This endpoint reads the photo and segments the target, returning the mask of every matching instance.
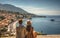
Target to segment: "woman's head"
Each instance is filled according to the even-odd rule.
[[[32,26],[31,25],[31,21],[29,19],[27,22],[27,29],[26,27],[27,31],[30,31]]]
[[[29,19],[27,22],[27,25],[31,25],[31,21]]]

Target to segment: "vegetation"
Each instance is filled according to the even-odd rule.
[[[6,18],[4,16],[0,16],[0,21],[4,19]]]

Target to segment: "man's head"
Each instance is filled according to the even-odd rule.
[[[23,20],[21,19],[19,19],[19,24],[22,24],[23,22]]]

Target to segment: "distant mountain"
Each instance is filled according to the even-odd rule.
[[[17,12],[24,14],[31,14],[29,13],[24,10],[13,5],[7,4],[0,4],[0,10],[4,10],[8,11]]]
[[[36,14],[29,13],[26,11],[20,8],[10,4],[1,4],[0,2],[0,10],[4,10],[14,12],[18,12],[16,13],[20,12],[18,13],[23,14],[32,15],[34,17],[43,17],[45,16],[34,15]]]

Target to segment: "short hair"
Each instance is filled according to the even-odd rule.
[[[23,20],[21,19],[19,19],[19,24],[22,24]]]

